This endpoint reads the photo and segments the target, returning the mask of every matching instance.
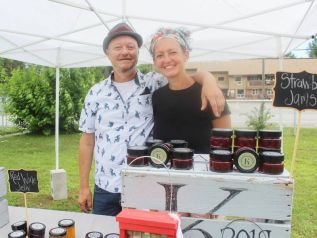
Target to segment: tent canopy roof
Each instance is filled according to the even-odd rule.
[[[309,39],[316,34],[317,10],[317,3],[313,0],[268,0],[264,1],[244,0],[237,1],[233,0],[220,1],[216,0],[162,0],[158,1],[150,0],[37,0],[28,1],[10,0],[0,0],[0,57],[18,60],[35,64],[62,68],[111,65],[102,50],[102,41],[110,29],[119,22],[125,21],[143,36],[145,43],[140,50],[139,63],[153,63],[147,49],[151,35],[160,27],[185,27],[192,32],[192,50],[189,61],[225,60],[236,59],[278,57],[291,51]]]

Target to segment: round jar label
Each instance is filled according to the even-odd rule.
[[[74,224],[74,221],[70,219],[65,219],[63,220],[62,220],[58,223],[62,226],[70,226]]]
[[[97,232],[90,232],[87,236],[87,238],[102,238],[102,237],[101,233]]]
[[[66,230],[63,228],[53,228],[52,230],[51,228],[50,234],[53,235],[58,236],[66,234]]]
[[[39,223],[33,223],[31,227],[33,230],[43,230],[45,228],[43,224]]]
[[[11,232],[9,237],[14,238],[19,238],[24,236],[26,234],[22,231],[18,230],[17,231]]]
[[[168,156],[165,150],[161,148],[156,148],[152,150],[150,155],[151,157],[155,157],[157,159],[151,158],[151,161],[155,164],[160,165],[165,164],[163,163],[167,160]]]
[[[23,221],[20,221],[13,224],[15,226],[20,226],[25,224],[27,222]]]
[[[241,168],[241,169],[246,170],[251,170],[256,166],[257,162],[255,155],[249,152],[245,152],[240,155],[238,159],[238,163]]]

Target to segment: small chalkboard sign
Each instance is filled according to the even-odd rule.
[[[37,175],[37,171],[33,170],[26,170],[20,169],[22,170],[8,170],[9,181],[10,189],[11,192],[20,192],[24,193],[31,192],[35,192],[35,193],[39,192]]]
[[[311,109],[317,109],[317,74],[311,74],[305,71],[299,73],[279,72],[276,73],[276,81],[274,89],[275,93],[273,102],[273,106],[280,107],[289,107],[294,108],[298,110]]]

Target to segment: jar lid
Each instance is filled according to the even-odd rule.
[[[235,166],[240,172],[245,173],[251,173],[255,171],[258,168],[259,164],[259,159],[258,155],[255,150],[252,149],[247,147],[240,147],[234,154],[234,162]]]
[[[37,231],[41,231],[45,232],[45,230],[46,226],[44,224],[37,222],[33,222],[35,223],[31,223],[29,227],[30,230]]]
[[[173,158],[182,159],[187,159],[193,157],[194,153],[194,151],[192,149],[188,148],[175,148],[172,150]]]
[[[172,144],[173,147],[176,148],[184,148],[188,147],[188,142],[184,140],[176,139],[172,139],[174,140],[170,140],[169,143]]]
[[[254,137],[252,138],[256,137],[257,133],[257,131],[256,130],[246,129],[236,129],[234,132],[237,137]]]
[[[74,225],[75,224],[74,220],[70,219],[62,219],[64,220],[60,220],[58,223],[58,226],[63,227],[70,227]]]
[[[146,146],[150,147],[154,145],[155,144],[159,144],[164,143],[163,140],[157,139],[149,139],[145,142]]]
[[[159,168],[161,168],[166,167],[163,165],[165,165],[169,162],[171,155],[171,146],[165,143],[163,144],[157,144],[151,147],[149,151],[150,156],[155,158],[149,158],[149,160],[152,166]]]
[[[211,134],[212,136],[227,137],[231,137],[233,135],[233,131],[232,129],[224,128],[214,128],[211,130]]]
[[[62,236],[66,235],[67,230],[65,228],[61,227],[55,227],[57,228],[53,228],[49,231],[49,235],[52,236]]]
[[[148,155],[148,147],[146,146],[132,146],[128,147],[127,151],[128,155],[139,157],[140,156],[144,156]]]
[[[213,150],[211,151],[210,152],[210,159],[212,160],[219,161],[228,162],[232,161],[232,152],[228,150]]]
[[[22,230],[15,230],[17,231],[13,231],[8,234],[8,238],[25,238],[26,236],[25,232]]]
[[[94,231],[87,233],[85,236],[85,238],[103,238],[103,234],[99,232],[95,231]]]
[[[276,138],[280,138],[282,135],[282,131],[280,130],[259,130],[259,137],[263,137]]]
[[[11,225],[12,230],[22,230],[27,227],[27,225],[26,221],[18,221]]]
[[[283,162],[284,160],[284,154],[279,152],[273,151],[264,151],[260,153],[260,160],[263,160],[261,161],[274,164],[278,164]]]

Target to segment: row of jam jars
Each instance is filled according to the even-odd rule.
[[[233,130],[231,129],[213,128],[211,131],[210,143],[211,149],[212,150],[232,150],[233,134]]]
[[[258,136],[258,152],[266,151],[270,151],[281,152],[281,147],[282,139],[281,141],[282,135],[282,131],[278,130],[260,130]]]

